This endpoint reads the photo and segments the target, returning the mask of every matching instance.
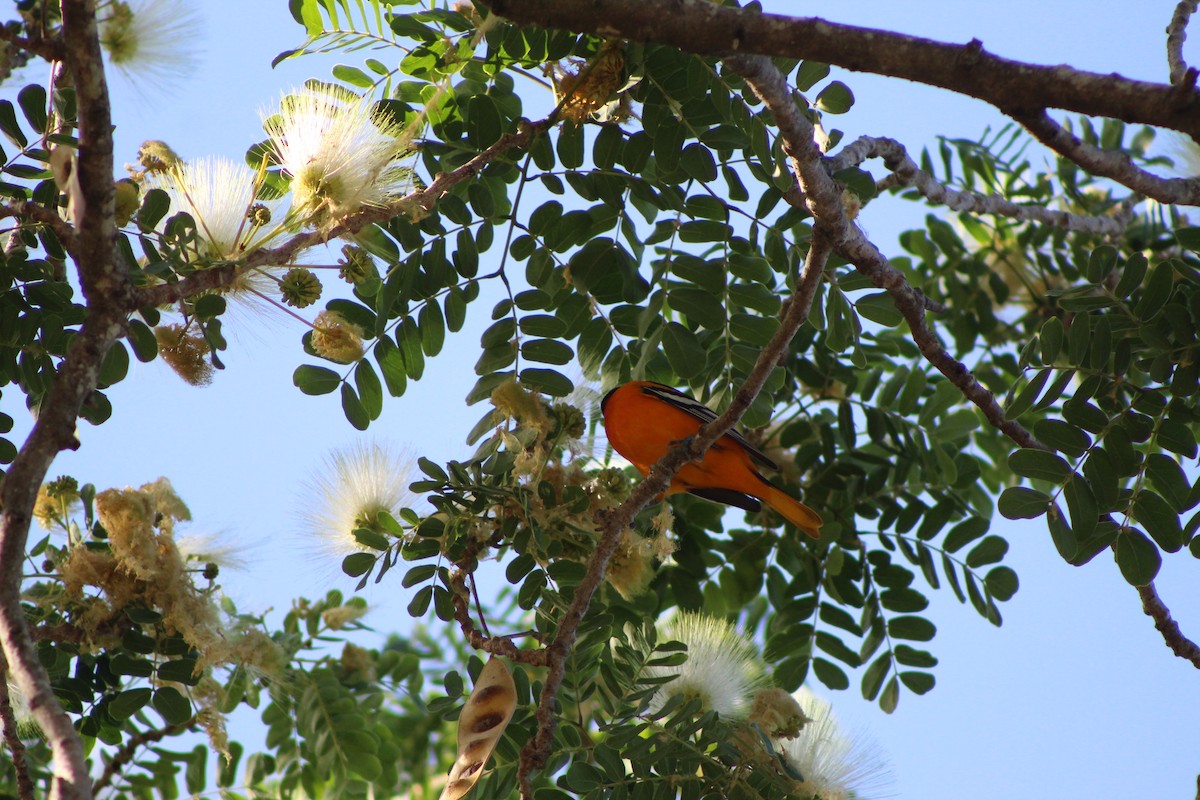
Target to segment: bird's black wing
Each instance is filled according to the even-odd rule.
[[[692,397],[669,386],[656,383],[648,383],[641,388],[643,392],[684,411],[704,424],[711,422],[719,416],[709,408]],[[744,436],[734,428],[725,434],[746,449],[752,460],[760,466],[778,471],[778,466],[768,457],[748,442]],[[744,506],[724,500],[717,501],[740,507]]]
[[[761,504],[756,498],[730,489],[714,488],[694,488],[687,490],[689,494],[711,501],[739,508],[751,512],[761,511]]]

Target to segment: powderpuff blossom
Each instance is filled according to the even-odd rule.
[[[359,443],[335,451],[328,456],[322,472],[311,480],[305,488],[304,529],[319,545],[319,549],[331,557],[342,558],[350,554],[366,550],[354,537],[354,530],[360,528],[377,529],[379,515],[384,512],[397,516],[401,508],[412,503],[414,496],[408,488],[411,478],[412,458],[377,443]]]
[[[258,184],[258,175],[247,166],[222,157],[207,157],[175,167],[164,176],[163,187],[170,197],[173,211],[187,213],[193,218],[205,257],[222,260],[233,260],[263,246],[281,230],[277,227],[262,223],[267,217],[262,212],[263,204],[256,202],[255,195]]]
[[[390,115],[380,112],[369,98],[350,96],[336,97],[316,91],[305,90],[284,97],[277,113],[265,119],[264,125],[270,137],[275,157],[290,177],[294,210],[309,223],[320,224],[331,222],[365,207],[386,205],[404,193],[410,171],[395,162],[408,151],[408,138],[404,130]]]
[[[701,614],[684,612],[674,617],[660,634],[660,640],[675,640],[687,645],[687,659],[683,664],[674,666],[650,666],[646,671],[648,678],[674,677],[670,681],[661,685],[652,700],[650,708],[655,711],[662,708],[671,696],[681,695],[687,700],[699,699],[704,709],[715,711],[722,717],[732,719],[746,717],[756,690],[766,681],[755,647],[725,620]]]
[[[194,4],[176,0],[113,0],[100,11],[99,30],[100,42],[111,64],[128,77],[147,76],[161,79],[185,74],[197,58],[193,43],[202,25]]]
[[[803,687],[794,695],[808,721],[794,738],[783,738],[775,741],[787,765],[799,782],[794,794],[819,800],[860,800],[880,791],[887,784],[888,770],[875,744],[860,735],[848,735],[842,731],[828,704]]]

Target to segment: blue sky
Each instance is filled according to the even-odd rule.
[[[1002,608],[1006,624],[994,629],[944,591],[933,599],[937,688],[923,698],[905,694],[896,713],[888,717],[851,691],[825,695],[849,724],[877,739],[893,766],[895,796],[909,800],[988,800],[1021,796],[1069,798],[1194,795],[1199,764],[1193,731],[1200,714],[1200,673],[1168,651],[1106,553],[1081,570],[1060,561],[1041,521],[1018,524],[999,521],[1012,546],[1008,561],[1021,575],[1021,591]],[[82,450],[64,454],[51,470],[104,486],[137,485],[166,474],[194,513],[193,531],[219,532],[249,550],[250,568],[226,575],[227,590],[244,609],[286,609],[293,594],[352,587],[297,534],[304,501],[303,487],[328,451],[361,437],[343,419],[335,397],[306,398],[291,386],[291,372],[303,360],[300,326],[288,318],[247,315],[226,324],[232,347],[223,357],[228,367],[206,390],[187,387],[163,363],[133,364],[130,377],[111,391],[115,417],[96,429],[81,423]],[[262,138],[259,112],[308,76],[328,77],[331,61],[304,58],[271,70],[271,58],[303,40],[283,0],[209,0],[193,5],[204,20],[195,34],[203,54],[194,71],[169,86],[134,86],[114,75],[117,163],[133,160],[142,139],[165,139],[186,159],[218,154],[240,159],[247,146]],[[990,51],[1011,57],[1162,81],[1166,76],[1164,34],[1174,3],[1082,2],[866,2],[849,5],[782,4],[790,11],[957,42],[979,37]],[[390,401],[367,436],[404,444],[437,461],[466,456],[465,435],[482,411],[461,404],[474,379],[475,350],[488,309],[473,306],[467,326],[402,399]],[[985,105],[905,82],[841,73],[858,97],[855,108],[835,123],[848,135],[890,135],[915,153],[941,135],[972,137],[1004,121]],[[1168,557],[1158,588],[1186,629],[1200,638],[1200,588],[1190,556]],[[870,205],[859,219],[885,252],[896,253],[895,233],[921,224],[927,208],[898,199]],[[365,593],[375,610],[367,620],[381,631],[405,626],[408,595],[396,579]],[[25,414],[10,390],[0,404],[13,417]]]

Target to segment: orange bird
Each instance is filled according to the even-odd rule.
[[[611,390],[601,402],[607,438],[615,450],[627,459],[644,475],[677,443],[697,433],[701,426],[718,417],[714,412],[691,397],[669,386],[648,381],[633,381]],[[716,441],[700,461],[686,464],[675,474],[665,494],[687,492],[702,498],[752,511],[759,511],[761,500],[810,537],[818,538],[822,520],[819,514],[770,483],[758,472],[758,466],[777,470],[778,466],[752,445],[737,431],[731,430]]]

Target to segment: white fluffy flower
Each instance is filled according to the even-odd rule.
[[[389,116],[378,111],[370,99],[351,96],[339,98],[318,91],[304,90],[283,98],[279,112],[267,118],[264,123],[277,159],[292,179],[293,208],[308,220],[319,223],[345,216],[365,206],[382,206],[403,193],[409,171],[395,163],[408,149],[403,129]]]
[[[158,78],[184,74],[196,60],[195,39],[202,26],[195,5],[181,0],[112,0],[100,13],[100,42],[111,63],[129,78],[145,75]]]
[[[721,717],[732,718],[744,717],[749,709],[753,694],[764,683],[764,676],[755,647],[723,619],[684,611],[667,623],[659,639],[680,641],[687,646],[687,660],[679,666],[656,666],[646,669],[649,677],[675,676],[673,680],[661,685],[651,703],[651,710],[659,710],[673,695],[683,695],[686,700],[699,699],[704,709],[716,711]]]
[[[186,212],[194,219],[198,235],[206,249],[205,256],[220,259],[235,259],[265,244],[281,230],[269,221],[264,226],[258,223],[279,213],[266,204],[256,203],[255,196],[258,180],[257,174],[247,166],[222,157],[207,157],[188,163],[170,171],[163,179],[163,187],[170,196],[173,212]],[[265,209],[263,220],[255,219]]]
[[[304,520],[306,529],[320,544],[321,549],[333,557],[341,557],[367,549],[357,542],[353,533],[356,528],[373,528],[381,511],[396,516],[401,508],[413,501],[413,495],[409,490],[411,458],[377,443],[360,443],[335,451],[327,457],[324,471],[306,486]]]
[[[810,721],[802,727],[797,737],[775,740],[789,767],[802,780],[794,794],[805,797],[813,796],[821,800],[860,800],[873,792],[877,792],[887,783],[888,770],[875,743],[860,735],[847,736],[840,728],[829,704],[802,687],[794,696]]]

